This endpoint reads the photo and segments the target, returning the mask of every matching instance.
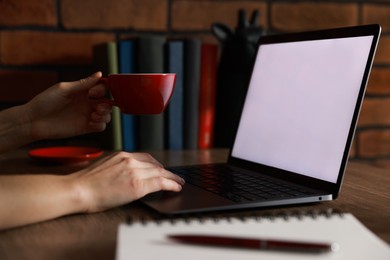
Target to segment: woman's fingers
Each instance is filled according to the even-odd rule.
[[[162,190],[179,192],[184,184],[184,180],[180,177],[162,168],[158,167],[148,168],[138,169],[132,173],[130,181],[130,189],[133,193],[134,199],[138,199],[150,193],[156,192]]]
[[[61,87],[66,89],[66,90],[69,95],[78,93],[84,91],[88,91],[92,88],[97,85],[102,75],[102,73],[100,72],[96,72],[88,77],[81,79],[77,81],[69,82],[65,82],[61,83]],[[101,90],[97,90],[98,93]]]

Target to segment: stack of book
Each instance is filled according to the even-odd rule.
[[[168,107],[162,114],[154,115],[132,115],[124,114],[115,107],[112,116],[112,122],[106,131],[99,138],[100,146],[107,149],[130,151],[138,151],[170,149],[174,150],[189,149],[201,149],[213,147],[213,136],[215,105],[218,49],[218,45],[203,42],[199,39],[194,38],[186,39],[168,39],[164,36],[156,35],[136,36],[135,38],[100,44],[94,47],[94,64],[98,70],[102,71],[104,76],[117,73],[176,73],[176,82],[174,91]]]

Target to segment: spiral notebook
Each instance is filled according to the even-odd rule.
[[[390,259],[390,247],[362,224],[352,214],[346,213],[342,214],[336,213],[321,213],[317,214],[304,214],[271,216],[265,217],[253,216],[242,218],[208,218],[186,219],[174,219],[158,221],[147,221],[123,224],[119,225],[116,260],[135,259],[181,259],[190,260],[221,259],[226,260],[249,259],[265,259],[270,260],[297,259],[301,260],[306,259],[370,259],[381,260]],[[256,250],[202,246],[182,244],[170,240],[166,237],[173,234],[185,234],[183,233],[211,235],[239,236],[243,237],[305,241],[327,243],[336,243],[340,246],[338,252],[333,252],[318,254]]]

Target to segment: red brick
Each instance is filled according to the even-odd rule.
[[[57,32],[22,31],[2,31],[0,37],[1,41],[0,43],[1,63],[9,65],[24,65],[47,64],[92,64],[92,46],[99,43],[110,41],[115,39],[113,34],[105,33],[79,33]]]
[[[55,5],[56,1],[54,0],[41,0],[37,1],[29,0],[0,0],[0,8],[1,12],[0,17],[0,25],[11,26],[33,25],[46,26],[53,26],[57,24],[56,7]]]
[[[235,28],[237,24],[238,10],[243,9],[247,11],[247,15],[250,16],[253,10],[258,10],[260,13],[260,23],[263,27],[267,27],[267,19],[266,4],[262,2],[246,1],[173,1],[172,8],[172,28],[175,30],[210,30],[212,23],[219,22],[228,25],[232,28]]]
[[[40,71],[0,70],[0,84],[1,88],[0,97],[1,102],[24,102],[29,100],[37,94],[54,84],[58,82],[58,76],[56,72],[48,71]]]
[[[330,3],[320,2],[320,3],[305,1],[307,2],[281,3],[275,3],[271,5],[271,27],[280,31],[297,31],[328,28],[356,25],[358,21],[358,5],[351,3],[338,3],[334,2]]]
[[[374,67],[371,72],[371,73],[368,84],[367,90],[367,94],[376,95],[386,95],[390,94],[390,67]]]
[[[374,62],[376,64],[390,64],[390,36],[382,35],[380,38]]]
[[[203,42],[217,44],[219,44],[219,42],[215,36],[209,33],[186,33],[186,35],[185,37],[191,38],[191,37],[200,39]],[[136,32],[134,33],[120,33],[118,37],[120,39],[131,39],[137,37],[137,33]],[[169,34],[167,33],[166,35],[168,39],[183,39],[183,36],[181,35]]]
[[[358,123],[358,127],[369,126],[390,126],[390,98],[366,98],[363,104],[362,109]]]
[[[115,29],[113,28],[124,29],[151,30],[167,30],[168,10],[167,0],[80,0],[61,0],[61,14],[63,26],[67,29],[83,29],[87,28],[102,29]]]
[[[381,25],[383,32],[390,32],[390,4],[366,4],[364,5],[363,6],[362,12],[363,22],[365,24],[370,24],[377,23]]]
[[[368,130],[359,132],[359,144],[358,153],[361,158],[372,158],[384,156],[390,156],[390,130]]]

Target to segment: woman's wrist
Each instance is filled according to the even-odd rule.
[[[77,213],[86,213],[87,211],[85,204],[85,191],[82,186],[82,185],[79,180],[79,177],[77,173],[73,173],[68,175],[64,176],[64,182],[63,182],[69,195],[68,200],[69,198],[69,210],[68,214]]]
[[[31,121],[26,111],[25,105],[16,106],[0,112],[0,139],[2,144],[0,148],[1,152],[16,148],[37,140],[31,134]]]
[[[88,211],[88,201],[89,193],[82,179],[82,175],[85,174],[84,170],[80,170],[82,171],[77,172],[64,176],[65,178],[65,182],[64,182],[70,195],[70,199],[73,213],[87,213]]]

